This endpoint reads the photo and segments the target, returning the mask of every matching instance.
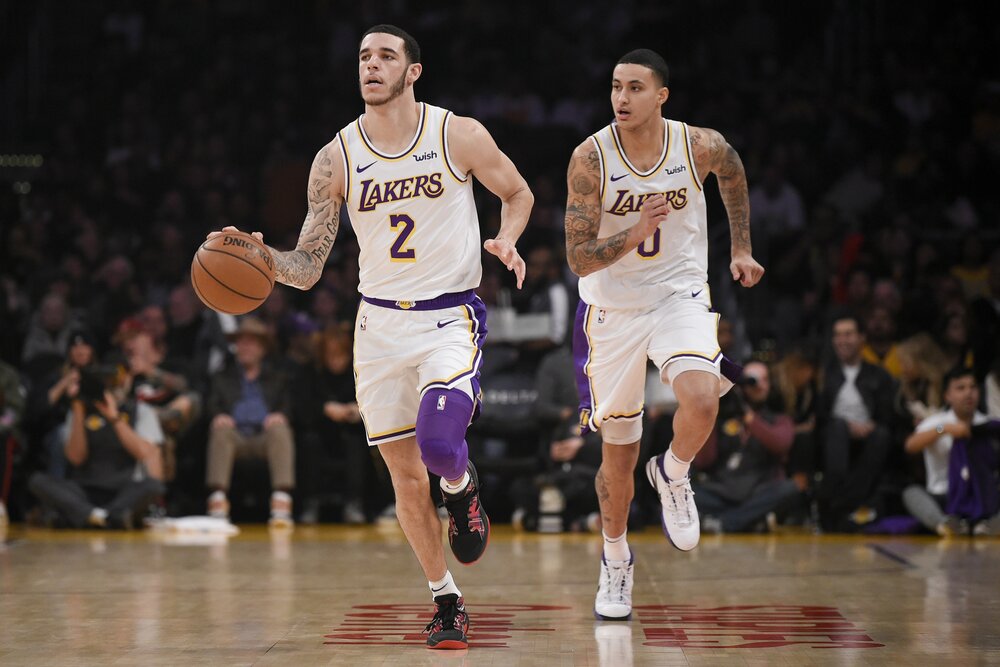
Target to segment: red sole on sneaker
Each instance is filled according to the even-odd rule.
[[[457,561],[466,566],[470,566],[478,562],[485,554],[489,544],[490,538],[490,527],[491,523],[487,515],[486,519],[487,527],[487,536],[486,543],[481,554],[475,560],[467,562]]]
[[[429,650],[430,649],[459,650],[468,648],[468,642],[464,642],[457,640],[444,640],[433,646],[428,645]]]

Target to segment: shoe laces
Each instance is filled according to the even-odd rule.
[[[424,629],[424,632],[433,633],[441,631],[445,629],[460,628],[464,620],[465,614],[464,609],[460,608],[457,600],[448,600],[437,603],[437,610],[434,616]]]
[[[624,601],[626,584],[629,567],[628,563],[620,566],[612,566],[605,560],[605,567],[607,575],[607,589],[609,596],[614,598],[618,601]]]
[[[692,509],[694,505],[693,499],[694,493],[690,485],[688,477],[683,479],[675,481],[668,481],[666,486],[676,519],[676,523],[680,527],[690,526],[693,522]]]

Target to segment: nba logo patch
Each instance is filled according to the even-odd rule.
[[[367,321],[367,317],[365,314],[361,319],[359,328],[362,332],[366,330]]]
[[[443,394],[438,397],[437,404],[437,410],[442,412],[445,408],[447,396]]]
[[[605,322],[606,314],[606,310],[602,309],[601,308],[598,312],[598,316],[597,321],[598,324],[602,324]]]

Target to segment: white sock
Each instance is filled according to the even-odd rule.
[[[460,597],[462,596],[452,577],[450,571],[446,571],[444,577],[437,581],[428,581],[429,587],[432,593],[432,598],[443,595],[454,594]]]
[[[676,456],[673,452],[671,446],[664,455],[664,469],[669,481],[676,481],[685,478],[688,474],[691,463],[691,461],[685,461]]]
[[[454,495],[465,489],[471,478],[467,470],[457,485],[451,485],[446,479],[442,477],[440,483],[441,487],[446,493]]]
[[[108,512],[103,508],[95,507],[91,512],[88,520],[91,525],[100,526],[106,525],[108,516]]]
[[[607,534],[602,531],[604,542],[603,549],[605,560],[626,561],[630,559],[630,550],[626,538],[627,534],[627,530],[619,536],[615,538],[610,538]]]

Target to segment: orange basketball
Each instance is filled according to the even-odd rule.
[[[191,270],[192,285],[200,300],[207,306],[218,312],[237,315],[252,311],[266,300],[273,288],[274,282],[274,260],[268,248],[251,235],[243,232],[225,232],[208,240],[200,246],[193,259]]]

